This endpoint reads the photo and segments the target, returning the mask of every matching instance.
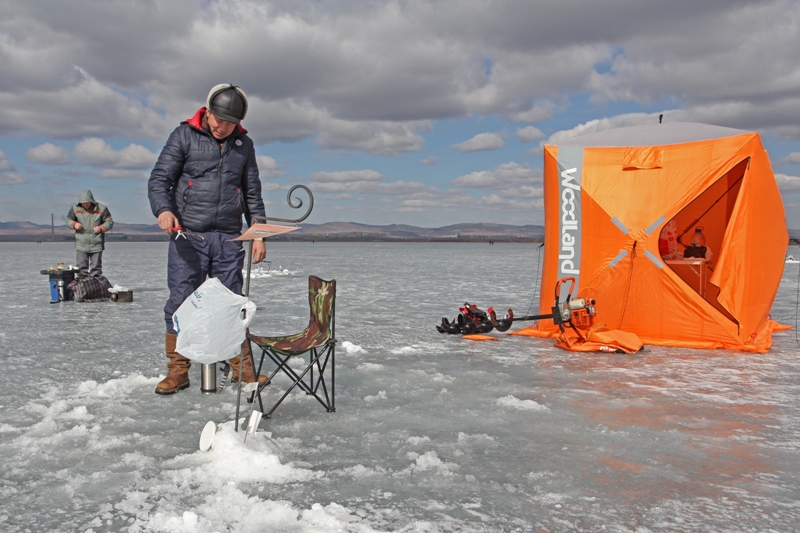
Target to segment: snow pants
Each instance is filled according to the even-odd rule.
[[[241,241],[231,240],[241,235],[237,233],[231,234],[216,232],[203,232],[181,236],[173,235],[169,243],[168,262],[168,285],[171,294],[164,308],[167,333],[176,333],[172,320],[172,315],[189,296],[209,277],[217,277],[223,285],[236,294],[242,294],[243,280],[242,268],[244,264],[245,252]]]

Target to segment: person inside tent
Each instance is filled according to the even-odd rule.
[[[673,260],[685,258],[703,258],[708,262],[712,261],[713,255],[711,251],[706,245],[706,241],[703,231],[703,227],[697,227],[691,235],[689,245],[684,247],[680,241],[681,240],[674,217],[663,227],[659,239],[659,251],[663,259],[668,260]]]
[[[685,258],[702,258],[706,260],[706,262],[711,262],[712,258],[712,253],[706,245],[706,239],[703,230],[705,228],[697,226],[691,235],[689,245],[684,249],[683,256]]]

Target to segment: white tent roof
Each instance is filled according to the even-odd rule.
[[[728,137],[751,133],[750,131],[698,123],[680,122],[668,122],[670,123],[652,124],[624,127],[586,134],[559,142],[556,146],[607,147],[648,146],[658,146],[687,143],[719,138]]]

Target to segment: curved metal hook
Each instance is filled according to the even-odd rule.
[[[296,189],[303,189],[308,195],[310,204],[305,214],[301,217],[297,219],[288,219],[269,217],[253,217],[255,221],[274,221],[298,224],[307,218],[310,214],[314,205],[314,200],[312,192],[307,186],[301,185],[296,185],[289,189],[287,196],[287,202],[290,207],[297,210],[303,206],[303,202],[301,198],[297,197],[293,199],[297,201],[297,204],[293,203],[292,194]]]

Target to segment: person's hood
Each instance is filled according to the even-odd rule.
[[[203,130],[202,119],[207,110],[207,107],[201,107],[192,117],[182,122],[188,124],[200,130]],[[235,128],[233,133],[247,133],[247,130],[238,123]]]
[[[87,202],[96,203],[96,202],[91,191],[89,190],[82,190],[79,194],[79,199],[78,203],[82,203]]]

